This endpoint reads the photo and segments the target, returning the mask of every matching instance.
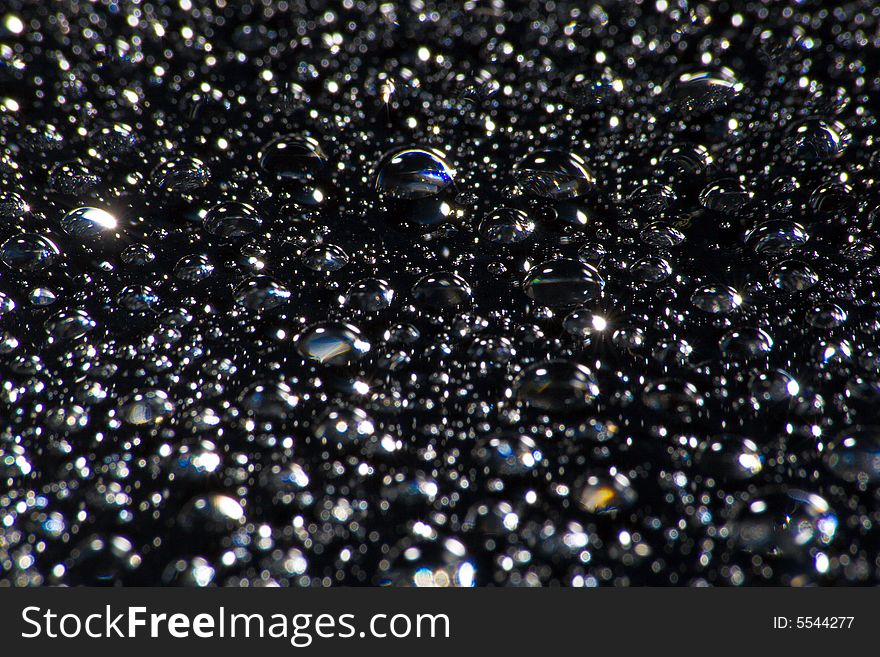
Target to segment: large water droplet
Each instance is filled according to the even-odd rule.
[[[783,143],[786,149],[788,158],[793,161],[812,161],[833,159],[841,156],[849,144],[851,137],[845,126],[838,121],[828,121],[814,116],[803,120],[792,125],[787,129]]]
[[[11,268],[26,271],[42,271],[52,266],[61,253],[57,246],[47,238],[33,233],[26,233],[11,238],[0,246],[0,259]]]
[[[394,198],[412,200],[434,195],[453,184],[454,171],[448,166],[441,152],[422,148],[406,148],[389,153],[383,158],[378,167],[375,184],[377,191]]]
[[[104,210],[92,207],[80,207],[69,212],[62,217],[61,224],[65,232],[77,238],[92,238],[116,231],[118,223],[115,217]]]
[[[419,304],[429,309],[433,308],[440,309],[453,309],[468,304],[471,298],[472,290],[469,284],[461,277],[456,274],[448,272],[440,272],[424,276],[415,283],[412,289],[413,299]]]
[[[502,208],[489,213],[479,224],[479,232],[489,241],[502,244],[512,244],[524,241],[530,237],[534,231],[535,225],[522,210]]]
[[[673,99],[678,108],[691,113],[699,113],[719,110],[727,105],[743,91],[743,84],[737,80],[733,71],[727,68],[721,68],[717,70],[700,70],[682,73],[675,78],[672,91]]]
[[[592,190],[594,183],[594,176],[589,170],[583,158],[574,153],[556,150],[541,150],[530,153],[514,165],[513,174],[515,179],[527,193],[550,199],[569,199],[581,196]]]
[[[558,259],[543,263],[532,268],[527,275],[523,283],[523,289],[527,296],[542,305],[551,307],[577,305],[598,298],[605,284],[604,279],[593,266],[578,260],[568,259]]]
[[[259,230],[263,222],[262,218],[254,207],[246,203],[232,202],[225,202],[212,207],[205,216],[203,223],[206,231],[210,234],[225,238],[235,238],[249,235]]]
[[[259,155],[260,165],[264,171],[278,178],[307,182],[313,182],[319,178],[327,159],[318,141],[313,137],[290,134],[279,137],[266,144],[261,150]]]
[[[599,395],[599,386],[592,372],[585,365],[563,360],[552,360],[533,365],[516,378],[513,387],[516,399],[532,408],[552,412],[575,412],[589,407]]]
[[[323,365],[345,365],[361,359],[370,349],[370,344],[362,335],[360,329],[353,325],[339,322],[326,322],[311,326],[297,336],[296,345],[298,352],[306,359],[316,361]]]
[[[848,428],[839,433],[828,445],[825,455],[825,462],[830,470],[843,479],[850,482],[859,482],[866,484],[880,480],[880,426],[861,425]]]

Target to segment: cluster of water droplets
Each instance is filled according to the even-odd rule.
[[[8,2],[0,10],[0,550],[0,585],[122,584],[327,586],[333,584],[587,586],[877,583],[880,510],[880,264],[876,254],[880,217],[877,12],[866,0],[830,12],[818,2],[657,3],[347,2],[318,13],[306,2]]]

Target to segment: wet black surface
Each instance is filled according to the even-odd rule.
[[[0,19],[0,582],[14,585],[143,584],[324,586],[335,584],[482,585],[821,585],[876,583],[880,464],[880,305],[878,301],[877,10],[868,2],[831,6],[819,3],[492,3],[271,3],[257,8],[205,3],[4,3]]]

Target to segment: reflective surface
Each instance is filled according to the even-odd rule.
[[[0,585],[439,586],[818,585],[879,583],[880,377],[880,164],[878,18],[874,3],[859,0],[832,10],[818,2],[438,2],[402,3],[58,2],[7,0],[0,19]]]

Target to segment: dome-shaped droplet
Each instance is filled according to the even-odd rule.
[[[829,443],[824,458],[829,469],[843,480],[851,482],[872,483],[880,480],[880,426],[864,425],[858,425],[843,430]]]
[[[291,296],[290,290],[273,278],[268,276],[256,276],[243,281],[234,289],[233,296],[237,303],[251,310],[260,311],[270,310],[287,302]]]
[[[797,380],[789,373],[780,369],[774,369],[766,372],[757,372],[750,378],[749,385],[751,396],[750,401],[754,408],[761,409],[780,405],[784,406],[792,403],[800,393],[801,387]]]
[[[205,163],[198,158],[188,157],[181,157],[160,163],[153,171],[150,178],[153,184],[159,189],[166,192],[191,192],[207,185],[210,179],[210,171]]]
[[[701,444],[695,456],[694,462],[697,468],[704,474],[724,480],[744,480],[755,476],[763,470],[764,458],[755,442],[747,438],[727,434],[723,434],[709,439]]]
[[[634,262],[630,268],[631,275],[637,280],[650,283],[659,283],[667,279],[672,273],[672,268],[669,262],[663,258],[659,257],[650,256]]]
[[[534,439],[524,435],[503,433],[482,439],[474,446],[472,452],[476,460],[489,469],[494,476],[517,476],[524,475],[534,470],[542,460],[543,456]]]
[[[24,216],[30,211],[30,207],[20,195],[14,192],[6,191],[0,193],[0,218],[19,218]]]
[[[90,135],[90,139],[95,145],[95,150],[105,156],[112,157],[124,154],[132,150],[137,143],[138,139],[133,130],[132,126],[124,123],[116,123],[101,127]]]
[[[361,359],[370,349],[370,344],[363,336],[359,328],[353,325],[339,322],[325,322],[311,326],[296,337],[296,347],[299,353],[306,359],[316,361],[323,365],[345,365]]]
[[[808,310],[805,316],[807,323],[814,328],[826,330],[840,327],[846,323],[848,316],[847,312],[843,308],[836,304],[830,303],[823,303],[815,306]]]
[[[716,314],[724,314],[731,313],[742,305],[742,298],[738,292],[729,286],[717,285],[712,285],[699,288],[692,293],[691,300],[694,306],[707,313]]]
[[[677,246],[685,241],[686,237],[682,231],[667,223],[658,221],[649,223],[640,233],[640,239],[646,244],[652,247],[660,249],[668,249]]]
[[[244,509],[238,501],[227,495],[216,493],[205,495],[198,495],[182,507],[178,515],[178,522],[179,526],[193,533],[221,534],[230,532],[243,523],[245,519]]]
[[[151,287],[144,285],[131,285],[123,288],[117,296],[117,302],[119,306],[128,310],[139,312],[148,310],[154,307],[159,301],[159,297]]]
[[[582,157],[572,152],[555,150],[532,151],[513,166],[513,175],[518,184],[528,193],[537,196],[557,200],[574,198],[590,192],[594,185],[594,177]]]
[[[622,474],[612,474],[588,475],[575,484],[575,493],[577,503],[580,509],[590,514],[610,514],[631,507],[637,501],[638,497],[628,478]]]
[[[102,209],[91,207],[80,207],[69,212],[62,217],[61,222],[62,228],[71,236],[83,239],[98,237],[105,234],[111,234],[116,231],[118,224],[117,220],[114,216]]]
[[[367,278],[356,282],[349,289],[344,299],[345,305],[362,311],[375,312],[390,307],[394,297],[394,291],[387,280]]]
[[[677,143],[665,148],[660,157],[660,167],[666,179],[676,183],[688,185],[699,179],[707,173],[713,164],[714,160],[708,149],[701,144],[683,143]]]
[[[518,376],[513,385],[515,398],[529,407],[548,412],[574,412],[589,407],[599,395],[599,387],[594,375],[586,366],[573,362],[561,360],[553,360],[534,364]]]
[[[639,211],[648,215],[654,215],[666,213],[676,204],[678,197],[674,190],[667,185],[653,183],[649,183],[638,187],[629,194],[627,198],[627,204],[631,207]]]
[[[190,282],[200,282],[210,277],[214,271],[214,267],[205,255],[199,254],[195,254],[182,257],[175,265],[174,270],[174,276],[180,280]]]
[[[741,360],[750,360],[766,356],[773,348],[773,338],[763,329],[752,327],[745,327],[726,332],[719,342],[721,351],[726,357]]]
[[[169,398],[166,392],[159,390],[146,390],[148,391],[134,393],[121,402],[120,415],[125,422],[134,425],[140,425],[157,424],[171,416],[175,410],[175,405]]]
[[[673,378],[661,378],[652,381],[646,385],[642,395],[642,401],[645,406],[652,410],[685,423],[692,422],[697,413],[704,405],[704,401],[697,388],[692,383]]]
[[[833,159],[841,156],[849,144],[851,137],[845,126],[838,121],[828,121],[815,117],[811,117],[793,124],[787,129],[783,142],[787,158],[792,161],[816,161]]]
[[[387,195],[394,198],[412,200],[434,195],[453,184],[454,171],[448,166],[441,152],[420,148],[406,148],[387,154],[379,164],[376,176],[375,187],[380,194]]]
[[[295,395],[287,384],[282,382],[256,382],[246,387],[240,394],[237,402],[248,415],[264,420],[284,420],[297,406],[299,402],[299,397]]]
[[[133,267],[141,267],[153,262],[156,258],[155,254],[147,245],[141,244],[132,244],[125,248],[120,255],[122,262]]]
[[[380,583],[397,587],[435,588],[464,587],[476,587],[476,565],[462,542],[456,538],[447,538],[443,540],[429,540],[423,539],[416,542],[408,540],[403,541],[391,551],[391,558],[384,560],[379,579]]]
[[[93,586],[116,586],[130,572],[136,570],[142,562],[129,539],[119,535],[103,535],[95,533],[80,542],[71,550],[67,566],[67,581],[74,585]]]
[[[810,237],[802,225],[786,220],[769,220],[760,224],[746,234],[746,243],[759,253],[770,254],[785,254],[804,246]]]
[[[72,196],[85,195],[98,185],[101,179],[84,164],[80,162],[61,162],[52,167],[48,175],[48,184],[50,189],[59,193]]]
[[[16,304],[14,300],[8,295],[6,293],[0,292],[0,317],[15,310]]]
[[[355,444],[368,438],[374,434],[375,430],[374,422],[363,409],[353,408],[329,408],[317,420],[312,430],[315,437],[330,444],[337,445]]]
[[[775,288],[788,292],[802,292],[811,288],[819,282],[819,275],[805,262],[794,260],[788,260],[779,263],[773,267],[770,273],[770,279]]]
[[[552,213],[556,221],[566,225],[574,226],[579,228],[590,224],[593,220],[593,214],[579,201],[564,201],[555,203],[552,209]]]
[[[279,180],[304,184],[313,184],[319,181],[324,174],[327,163],[327,158],[318,141],[314,137],[298,135],[284,135],[273,140],[265,145],[258,154],[260,166],[264,172]]]
[[[343,268],[349,263],[349,255],[341,248],[332,244],[322,244],[310,248],[305,251],[302,256],[303,264],[314,271],[323,272],[333,272]]]
[[[57,246],[47,238],[33,233],[24,233],[9,239],[0,246],[0,259],[11,268],[29,272],[42,271],[49,268],[54,263],[61,253]]]
[[[479,232],[489,241],[502,244],[512,244],[524,241],[531,236],[535,228],[534,222],[530,220],[527,214],[521,210],[508,208],[501,208],[490,213],[482,220],[479,226]]]
[[[602,314],[586,309],[577,309],[568,314],[563,320],[563,327],[565,331],[571,335],[581,338],[590,338],[610,332],[609,324],[607,318]]]
[[[412,289],[413,300],[426,308],[453,309],[468,304],[472,295],[472,290],[469,284],[462,277],[450,272],[440,272],[424,276],[415,283]]]
[[[84,311],[80,309],[69,310],[61,311],[46,320],[45,327],[50,336],[54,339],[59,340],[71,340],[82,336],[94,330],[97,325],[95,321]]]
[[[714,181],[706,186],[701,192],[699,197],[700,203],[706,209],[724,213],[732,213],[741,209],[752,199],[753,195],[744,185],[734,178],[726,178]]]
[[[214,206],[206,214],[203,223],[205,229],[208,233],[224,238],[235,238],[249,235],[259,230],[263,223],[262,218],[255,208],[249,204],[237,202],[225,202]]]
[[[768,554],[779,553],[797,556],[808,547],[815,545],[823,546],[831,543],[837,531],[838,519],[825,499],[817,494],[795,489],[782,490],[772,489],[756,494],[751,501],[741,503],[735,512],[728,529],[735,545],[743,550]]]
[[[719,110],[727,105],[743,92],[743,84],[737,80],[733,71],[727,68],[721,68],[717,70],[700,70],[682,73],[675,77],[672,86],[672,93],[673,101],[678,108],[689,113],[700,113]]]
[[[605,284],[604,279],[592,265],[573,259],[557,259],[545,262],[532,268],[527,275],[523,283],[523,290],[527,296],[542,305],[551,307],[576,305],[588,302],[599,297]]]

